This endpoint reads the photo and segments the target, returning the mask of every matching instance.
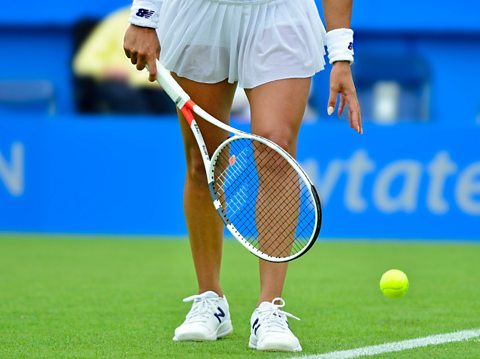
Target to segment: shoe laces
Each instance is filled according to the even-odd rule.
[[[203,321],[211,317],[211,314],[215,311],[218,298],[205,297],[202,293],[199,295],[193,295],[183,299],[183,302],[187,303],[188,302],[193,302],[192,307],[186,317],[186,322],[194,322]]]
[[[282,332],[286,330],[290,330],[288,323],[285,317],[289,317],[297,320],[301,319],[292,314],[279,309],[285,307],[285,302],[283,298],[278,297],[273,299],[270,306],[258,309],[260,319],[265,328],[272,331]]]

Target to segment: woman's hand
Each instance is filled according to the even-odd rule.
[[[124,37],[124,50],[126,55],[136,67],[138,70],[142,70],[147,66],[149,73],[149,81],[154,82],[156,79],[157,72],[156,67],[156,59],[158,59],[160,54],[160,44],[155,29],[130,25],[127,30]]]
[[[357,131],[359,134],[363,134],[363,130],[361,117],[360,106],[357,98],[356,91],[351,72],[350,65],[348,62],[339,61],[334,63],[330,75],[330,93],[327,112],[329,116],[334,112],[337,102],[338,95],[340,94],[340,103],[338,107],[338,115],[341,116],[346,104],[348,107],[348,112],[350,127]]]

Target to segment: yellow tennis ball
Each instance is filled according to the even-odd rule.
[[[380,288],[385,297],[392,298],[400,298],[406,294],[409,288],[409,282],[407,277],[405,273],[399,270],[395,269],[391,269],[383,274],[380,281]]]

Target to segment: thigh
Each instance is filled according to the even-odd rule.
[[[226,80],[219,83],[211,84],[200,83],[184,78],[179,77],[174,74],[172,74],[183,89],[188,93],[192,100],[210,114],[219,120],[225,123],[229,123],[230,111],[236,87],[236,84],[229,84]],[[218,128],[197,117],[197,122],[201,130],[205,143],[210,154],[211,155],[221,142],[227,138],[229,134],[225,131]],[[187,160],[190,164],[191,156],[198,155],[200,158],[200,153],[194,137],[188,124],[179,111],[178,112],[186,152]]]
[[[245,91],[249,100],[251,109],[251,120],[252,132],[272,140],[290,153],[295,157],[297,138],[307,103],[310,91],[311,78],[295,78],[279,80],[267,83]]]

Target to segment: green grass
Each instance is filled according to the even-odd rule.
[[[258,288],[257,260],[234,241],[226,241],[222,278],[224,289],[229,299],[234,326],[234,335],[212,343],[173,343],[171,339],[174,329],[183,319],[190,306],[180,300],[196,292],[195,279],[187,242],[183,240],[162,240],[134,238],[35,236],[2,235],[0,239],[0,358],[242,358],[246,357],[279,358],[292,356],[278,353],[258,353],[247,349],[250,315],[256,303]],[[305,354],[321,353],[480,327],[480,245],[470,244],[376,242],[334,242],[324,241],[317,244],[312,251],[291,265],[284,295],[287,301],[286,310],[302,318],[300,322],[290,320],[291,326],[301,340]],[[468,341],[381,355],[376,358],[480,358],[480,342],[479,338]],[[410,277],[410,291],[405,298],[395,300],[384,298],[379,291],[378,282],[382,273],[389,268],[402,268]]]

